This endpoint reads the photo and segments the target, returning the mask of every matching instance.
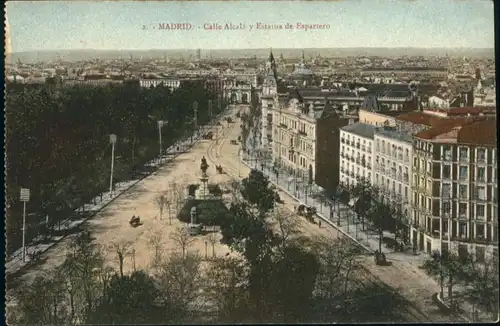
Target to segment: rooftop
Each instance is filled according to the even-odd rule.
[[[340,128],[346,132],[352,133],[365,138],[369,138],[373,139],[375,131],[376,131],[377,127],[369,124],[359,123],[355,123]]]
[[[399,132],[398,130],[380,127],[376,129],[375,134],[384,137],[391,139],[397,140],[411,144],[412,142],[412,137],[410,134],[406,133]]]
[[[452,138],[458,143],[473,145],[481,145],[496,146],[497,139],[496,130],[496,119],[489,117],[479,117],[466,117],[450,119],[443,119],[440,123],[435,125],[431,128],[415,134],[415,137],[429,140],[439,138],[439,136],[447,134],[448,138]]]
[[[427,114],[423,112],[419,111],[412,111],[397,116],[396,119],[400,121],[413,123],[414,124],[426,125],[427,126],[432,127],[438,124],[442,121],[447,119],[446,117],[436,116],[438,115]]]

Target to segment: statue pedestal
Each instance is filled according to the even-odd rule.
[[[199,188],[197,190],[195,196],[196,199],[207,199],[208,195],[209,195],[208,184],[208,176],[206,175],[202,175],[202,177],[200,177],[201,184]]]

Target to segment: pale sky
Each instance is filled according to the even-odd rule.
[[[457,47],[494,48],[494,23],[493,2],[489,0],[345,0],[341,1],[230,1],[226,2],[212,1],[167,2],[127,1],[94,2],[90,1],[61,1],[43,2],[11,1],[7,3],[7,13],[12,41],[12,52],[38,50],[93,49],[106,50],[190,49],[287,48],[383,47]],[[204,24],[216,23],[225,24],[230,22],[236,24],[245,23],[245,30],[204,31]],[[292,24],[294,30],[248,30],[258,22],[265,24]],[[190,30],[158,30],[159,23],[189,23],[194,27]],[[310,24],[330,24],[330,29],[305,31],[296,29],[297,23]]]

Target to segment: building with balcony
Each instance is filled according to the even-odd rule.
[[[354,117],[343,115],[335,111],[329,101],[304,102],[299,93],[295,91],[285,106],[277,99],[270,110],[272,114],[272,157],[275,164],[288,170],[296,176],[298,180],[306,183],[313,183],[333,192],[339,184],[339,170],[338,166],[339,146],[339,128],[354,122]]]
[[[371,182],[372,178],[373,156],[373,148],[374,134],[378,127],[368,124],[358,123],[354,123],[340,128],[340,182],[348,186],[353,186],[357,184],[357,180],[361,178]]]
[[[399,131],[393,126],[386,126],[384,127],[377,127],[374,134],[374,155],[373,174],[372,184],[381,190],[381,200],[394,208],[398,209],[407,220],[408,225],[411,214],[411,198],[412,194],[411,187],[412,155],[412,139],[411,135]]]
[[[410,236],[414,246],[429,253],[434,250],[443,251],[449,250],[459,254],[472,253],[480,260],[488,254],[498,255],[498,220],[496,118],[484,116],[469,116],[457,118],[442,118],[431,123],[431,127],[418,132],[413,136],[412,189],[412,205],[413,209]]]

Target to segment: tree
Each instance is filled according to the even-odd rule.
[[[206,272],[206,280],[204,288],[204,292],[208,300],[214,302],[217,307],[219,315],[223,322],[231,322],[240,321],[248,312],[247,305],[248,297],[246,289],[246,285],[248,278],[248,267],[245,262],[240,259],[231,257],[222,257],[212,260]]]
[[[162,260],[162,249],[163,251],[162,237],[160,232],[156,232],[149,240],[149,245],[153,248],[154,252],[154,255],[152,263],[152,267],[158,267]]]
[[[208,240],[212,247],[212,257],[214,258],[216,257],[215,244],[219,241],[218,237],[218,233],[214,232],[210,232],[208,236]]]
[[[286,247],[293,244],[302,245],[306,244],[306,238],[300,236],[299,225],[297,217],[283,209],[277,209],[271,216],[274,223],[274,228],[276,231],[276,235],[278,239],[277,244],[278,250],[283,256],[285,251]]]
[[[86,323],[93,324],[161,324],[175,322],[179,315],[178,311],[170,301],[170,299],[162,294],[155,281],[143,271],[135,271],[129,276],[122,276],[115,274],[111,279],[109,287],[99,303],[95,311],[88,318]]]
[[[178,307],[184,311],[188,310],[188,304],[192,304],[197,297],[199,297],[203,281],[200,268],[201,259],[197,254],[189,253],[183,255],[174,252],[169,258],[168,260],[161,265],[159,279],[160,285],[167,296],[177,303]]]
[[[171,236],[171,238],[174,243],[181,252],[183,258],[186,257],[187,250],[188,248],[195,240],[189,233],[188,229],[185,227],[180,227],[175,230],[175,231]]]
[[[271,303],[270,307],[274,310],[274,316],[279,318],[284,322],[306,322],[310,317],[310,310],[312,307],[312,299],[313,291],[319,267],[319,263],[317,256],[303,248],[294,245],[286,246],[284,255],[276,260],[272,266],[271,279],[270,286],[267,291],[267,298]],[[298,278],[302,281],[297,282]]]
[[[101,271],[104,267],[104,257],[100,246],[93,243],[92,238],[89,231],[80,233],[71,244],[69,250],[61,267],[61,276],[65,277],[65,283],[67,287],[67,291],[75,295],[76,306],[84,306],[83,311],[73,311],[72,314],[77,313],[82,317],[92,312],[94,300],[99,296],[100,290],[100,286],[96,271]]]
[[[441,297],[444,293],[444,284],[446,284],[448,291],[448,297],[450,301],[450,305],[454,306],[454,301],[453,290],[454,286],[462,281],[467,277],[466,275],[467,265],[466,260],[462,259],[454,253],[449,251],[443,251],[442,253],[434,252],[431,257],[425,261],[423,266],[425,271],[430,275],[435,276],[439,276],[439,280],[441,288]]]
[[[199,103],[198,112],[200,125],[208,121],[207,99],[214,99],[215,95],[205,90],[201,84],[182,85],[173,92],[164,87],[147,89],[128,83],[121,85],[113,85],[94,88],[64,85],[57,87],[46,85],[17,85],[8,87],[6,101],[7,166],[6,193],[8,203],[18,203],[19,186],[32,189],[29,211],[38,211],[40,207],[56,223],[67,217],[66,211],[73,211],[82,204],[83,200],[93,198],[108,187],[110,154],[109,135],[111,131],[119,136],[115,151],[120,160],[116,167],[116,180],[131,178],[138,167],[157,156],[157,128],[156,121],[160,119],[168,121],[163,140],[166,147],[174,143],[177,138],[183,136],[187,117],[192,117],[192,109],[183,110],[195,100]],[[21,246],[22,208],[12,204],[7,206],[9,219],[7,233],[9,247],[17,248]],[[151,120],[148,116],[155,116],[155,121]]]
[[[258,209],[260,212],[265,213],[274,208],[276,204],[282,202],[274,186],[270,185],[268,178],[260,171],[252,169],[248,177],[242,180],[242,186],[241,193],[244,199],[249,203]]]
[[[373,201],[369,209],[366,213],[366,217],[372,222],[374,226],[377,230],[379,239],[379,247],[378,251],[382,253],[383,232],[388,219],[392,219],[392,210],[386,205],[377,201]]]
[[[19,299],[20,310],[22,315],[20,321],[23,324],[46,325],[46,324],[57,325],[63,325],[66,323],[67,319],[63,304],[64,292],[63,286],[61,282],[55,278],[44,276],[37,276],[32,283],[21,291],[21,295]]]
[[[321,264],[317,286],[317,290],[319,294],[327,299],[327,302],[331,302],[334,298],[341,294],[346,294],[348,290],[351,273],[357,270],[360,266],[358,260],[361,254],[360,247],[350,241],[350,239],[344,238],[335,239],[323,237],[315,238],[315,250]],[[338,290],[342,288],[343,292]]]
[[[123,269],[125,257],[131,254],[131,248],[130,248],[132,244],[131,242],[126,242],[128,243],[113,243],[112,245],[116,253],[118,262],[119,264],[119,272],[121,277],[123,277],[124,276]]]
[[[498,318],[499,296],[499,285],[498,256],[488,256],[484,262],[479,261],[471,255],[467,258],[465,269],[465,278],[464,283],[468,286],[467,293],[475,304],[491,314],[493,319]]]
[[[168,201],[166,196],[162,194],[161,194],[155,197],[155,203],[157,206],[159,210],[160,217],[159,218],[161,221],[163,213],[164,209],[167,205],[167,201]]]

